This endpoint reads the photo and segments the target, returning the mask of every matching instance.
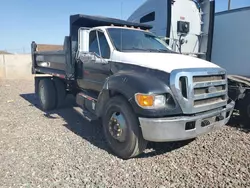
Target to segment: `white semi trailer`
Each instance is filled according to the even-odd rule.
[[[161,37],[166,39],[170,47],[177,52],[194,56],[210,61],[211,59],[212,42],[213,34],[214,10],[215,4],[214,0],[170,0],[148,0],[140,6],[128,19],[128,21],[140,23],[144,23],[152,25],[153,27],[151,30],[152,32]]]
[[[215,14],[214,35],[213,41],[212,58],[212,62],[217,64],[222,67],[226,69],[229,75],[229,91],[230,97],[237,101],[235,108],[239,109],[241,116],[249,122],[250,118],[250,91],[249,93],[250,85],[250,25],[249,21],[247,21],[250,17],[250,7],[241,8],[227,11],[220,12]]]
[[[236,109],[240,110],[241,116],[248,121],[250,121],[250,96],[249,92],[250,84],[250,45],[250,39],[249,35],[250,31],[250,24],[246,21],[250,16],[250,7],[233,10],[217,13],[215,14],[215,0],[148,0],[138,8],[128,19],[130,21],[149,24],[154,27],[150,30],[157,35],[166,38],[170,47],[177,52],[195,56],[212,62],[226,69],[229,75],[228,78],[229,97],[236,101]]]

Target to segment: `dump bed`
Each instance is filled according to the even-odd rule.
[[[67,61],[69,65],[70,64],[70,60],[67,56],[67,54],[71,54],[69,52],[70,48],[68,42],[67,43],[68,38],[66,36],[64,46],[56,45],[45,45],[37,44],[33,41],[31,46],[32,58],[32,73],[35,74],[48,74],[56,76],[63,78],[67,78]]]

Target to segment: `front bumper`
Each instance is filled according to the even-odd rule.
[[[224,109],[216,110],[217,111],[208,112],[194,116],[182,116],[166,118],[139,118],[139,120],[142,131],[143,136],[145,140],[156,142],[178,141],[183,140],[191,139],[207,133],[217,129],[226,124],[229,120],[235,106],[235,102],[231,101]],[[209,121],[209,125],[207,125],[208,123]],[[190,125],[192,125],[191,127],[190,129]]]

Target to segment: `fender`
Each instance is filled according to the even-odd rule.
[[[169,74],[167,73],[155,70],[153,71],[146,71],[143,73],[141,72],[139,73],[132,70],[127,70],[125,71],[121,71],[109,77],[104,84],[103,89],[98,98],[98,107],[96,112],[100,115],[104,106],[106,101],[111,97],[112,97],[112,93],[118,93],[124,96],[128,100],[132,107],[135,113],[141,117],[159,117],[172,115],[181,114],[182,112],[177,102],[175,100],[176,108],[172,109],[165,108],[157,109],[144,109],[137,105],[134,97],[136,93],[153,94],[164,94],[168,93],[172,95],[172,92],[169,87]]]

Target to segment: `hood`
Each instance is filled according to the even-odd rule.
[[[148,68],[159,70],[170,73],[172,71],[176,69],[200,68],[219,68],[219,66],[204,60],[198,58],[180,54],[170,53],[157,53],[139,52],[141,53],[136,52],[130,53],[132,52],[122,52],[114,51],[112,55],[112,61],[123,63],[136,65]]]

